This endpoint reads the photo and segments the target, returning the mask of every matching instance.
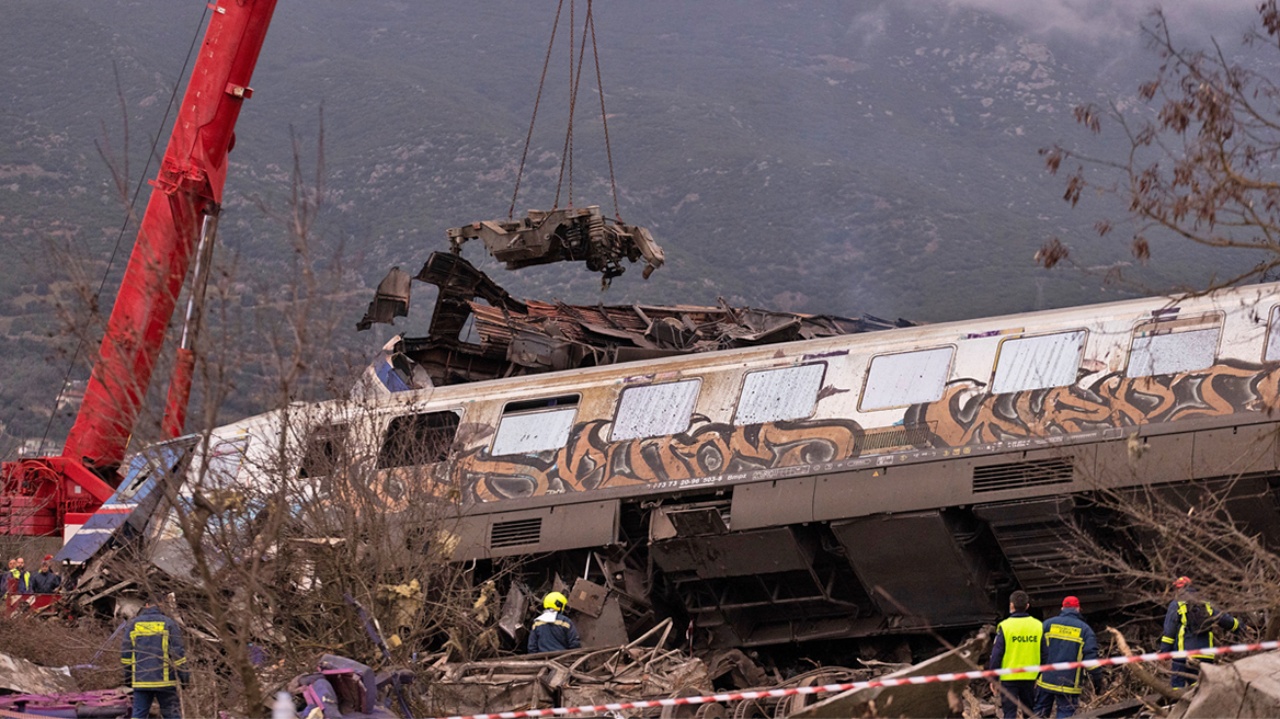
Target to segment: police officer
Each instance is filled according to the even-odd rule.
[[[1215,646],[1214,627],[1230,632],[1239,629],[1242,623],[1226,612],[1216,612],[1208,601],[1201,596],[1189,577],[1181,576],[1173,583],[1177,595],[1167,608],[1161,642],[1164,650],[1197,650]],[[1213,654],[1193,654],[1186,659],[1174,659],[1171,666],[1172,673],[1171,686],[1177,690],[1194,683],[1198,678],[1200,662],[1214,662]]]
[[[582,645],[575,623],[564,612],[567,606],[567,597],[562,593],[554,591],[546,595],[543,602],[544,612],[535,619],[528,641],[528,650],[529,654],[576,649]]]
[[[1012,593],[1010,600],[1010,616],[998,625],[988,669],[1039,665],[1043,630],[1042,622],[1028,615],[1029,597],[1026,592],[1019,590]],[[995,681],[991,681],[993,693],[999,693],[1003,719],[1016,719],[1020,707],[1029,716],[1035,701],[1037,671],[1001,675],[998,687]]]
[[[133,706],[131,716],[135,719],[147,719],[153,701],[158,701],[163,719],[181,719],[181,708],[178,692],[178,684],[186,685],[189,681],[189,673],[186,668],[185,647],[179,625],[160,611],[154,601],[148,600],[137,616],[122,627],[122,644],[121,657],[126,683],[133,687]]]
[[[1079,599],[1074,596],[1068,596],[1063,599],[1060,615],[1044,621],[1041,662],[1045,664],[1096,659],[1098,655],[1096,634],[1081,616]],[[1042,673],[1037,681],[1038,693],[1035,706],[1035,716],[1047,719],[1056,703],[1058,719],[1072,716],[1078,707],[1082,690],[1083,668],[1063,670],[1052,670]],[[1089,675],[1095,685],[1101,668],[1094,668]]]

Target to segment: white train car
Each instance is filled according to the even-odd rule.
[[[1091,527],[1090,494],[1100,488],[1174,487],[1236,479],[1241,521],[1277,540],[1277,404],[1280,400],[1280,284],[1243,287],[1195,297],[1145,299],[899,329],[391,393],[381,399],[297,406],[218,429],[210,448],[226,474],[270,483],[273,453],[290,446],[293,476],[318,480],[340,461],[358,466],[388,512],[403,512],[424,487],[456,508],[447,521],[453,559],[486,564],[503,557],[525,557],[529,571],[586,576],[624,601],[624,622],[639,621],[655,605],[686,616],[712,644],[740,646],[918,631],[923,627],[964,626],[997,618],[1009,590],[1023,588],[1042,606],[1074,593],[1096,610],[1118,601],[1099,577],[1072,574],[1071,526]]]

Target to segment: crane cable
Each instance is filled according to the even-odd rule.
[[[558,208],[567,175],[567,200],[570,207],[573,203],[573,134],[576,103],[584,61],[587,36],[590,35],[598,91],[600,98],[600,109],[615,217],[621,222],[617,185],[608,126],[594,17],[594,0],[587,0],[587,7],[583,25],[581,42],[575,45],[573,33],[574,28],[575,0],[570,0],[569,33],[569,54],[570,58],[569,77],[569,112],[555,197],[554,206]],[[542,94],[565,0],[559,0],[538,86],[530,124],[520,162],[511,203],[508,212],[508,220],[513,218],[516,204]],[[578,57],[575,65],[573,55],[576,49]]]
[[[584,22],[582,40],[579,51],[576,72],[570,66],[570,85],[569,112],[564,145],[562,152],[561,165],[557,185],[554,206],[559,207],[562,186],[568,167],[568,180],[567,195],[569,208],[573,206],[572,195],[573,182],[572,177],[573,125],[585,51],[585,44],[591,13],[590,4],[592,0],[588,0],[587,18]],[[573,37],[571,33],[570,38],[572,52]],[[571,14],[573,1],[571,0]]]
[[[102,293],[120,249],[122,240],[131,220],[135,217],[136,204],[146,180],[160,140],[176,101],[176,97],[181,86],[208,16],[210,6],[206,3],[178,78],[174,85],[165,114],[158,129],[153,138],[146,163],[130,198],[126,213],[98,288],[93,297],[95,307]],[[42,453],[59,406],[66,391],[67,384],[86,342],[85,337],[81,334],[69,363],[40,443],[40,452]]]
[[[618,222],[622,221],[619,208],[618,193],[610,142],[605,105],[605,94],[603,89],[598,50],[592,5],[593,0],[588,0],[588,22],[590,26],[593,51],[593,58],[596,72],[598,93],[600,102],[601,115],[610,179],[612,197],[615,209],[615,218]]]
[[[533,108],[531,120],[519,166],[512,199],[508,214],[508,219],[513,219],[514,210],[529,149],[547,73],[564,0],[559,0],[552,29],[551,37],[548,46]]]

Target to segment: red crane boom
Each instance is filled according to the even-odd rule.
[[[109,497],[119,481],[118,473],[172,315],[194,255],[200,227],[206,217],[215,217],[221,204],[227,169],[227,155],[234,143],[234,128],[244,100],[251,96],[250,82],[277,0],[219,0],[211,6],[212,14],[132,251],[80,409],[61,456],[19,460],[0,466],[4,492],[0,497],[0,535],[46,536],[60,533],[66,512],[91,512]],[[165,427],[167,433],[180,431],[190,385],[191,355],[185,347],[180,353],[171,389]]]

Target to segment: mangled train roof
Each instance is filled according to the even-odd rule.
[[[427,337],[402,337],[394,363],[412,386],[443,385],[530,374],[872,331],[913,325],[905,320],[889,321],[867,315],[852,317],[782,312],[731,306],[723,301],[715,307],[687,305],[569,305],[564,303],[517,299],[458,254],[434,252],[414,279],[439,287]],[[409,299],[407,274],[396,267],[380,285],[378,293],[360,327],[407,314]],[[472,317],[479,342],[467,341],[466,328]]]

